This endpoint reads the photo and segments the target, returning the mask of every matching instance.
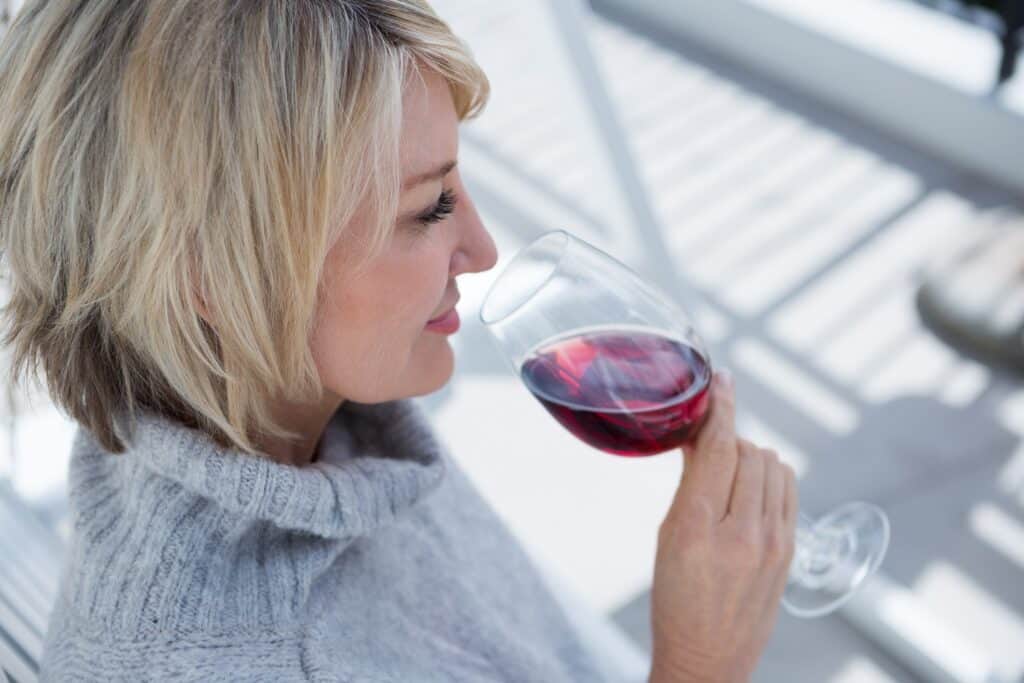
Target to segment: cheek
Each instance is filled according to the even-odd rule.
[[[423,375],[423,368],[441,365],[436,355],[444,350],[443,337],[424,329],[425,324],[447,300],[451,250],[441,225],[438,230],[410,241],[403,235],[397,235],[392,248],[366,269],[345,276],[349,269],[339,262],[329,261],[325,285],[330,293],[318,311],[311,340],[310,349],[325,388],[357,401],[370,402],[385,399],[402,388],[412,377]]]
[[[401,286],[396,279],[367,291],[341,296],[332,304],[325,304],[319,312],[311,340],[311,350],[323,387],[359,402],[374,402],[390,398],[410,374],[410,368],[429,349],[427,337],[436,337],[424,329],[425,322],[436,312],[443,287]]]

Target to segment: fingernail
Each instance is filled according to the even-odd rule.
[[[717,373],[723,386],[724,386],[730,389],[734,389],[734,380],[733,376],[731,372],[728,368],[722,368],[717,371]]]

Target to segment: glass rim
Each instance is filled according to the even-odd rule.
[[[506,319],[522,308],[529,301],[548,283],[559,268],[569,245],[572,235],[563,229],[556,229],[544,233],[522,248],[502,270],[491,284],[484,296],[479,313],[479,321],[486,326],[494,325]],[[531,290],[518,302],[502,315],[489,319],[486,312],[492,304],[492,295],[512,270],[514,265],[522,260],[539,245],[552,238],[560,238],[562,243],[561,250],[552,268],[538,285]]]

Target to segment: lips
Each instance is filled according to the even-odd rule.
[[[461,297],[457,295],[455,300],[443,313],[428,321],[428,324],[433,323],[439,321],[444,318],[452,312],[459,301]]]

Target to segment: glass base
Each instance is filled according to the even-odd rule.
[[[886,553],[890,537],[890,526],[886,514],[874,504],[856,502],[843,505],[816,521],[811,526],[798,528],[797,548],[790,570],[790,577],[782,599],[783,606],[789,613],[799,617],[811,617],[822,616],[835,610],[852,597],[867,578],[876,571]]]

